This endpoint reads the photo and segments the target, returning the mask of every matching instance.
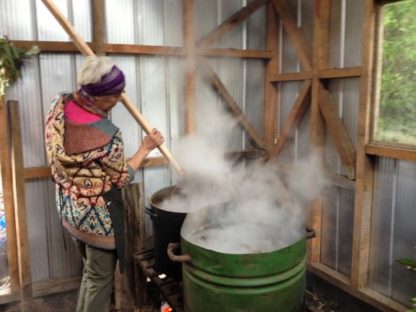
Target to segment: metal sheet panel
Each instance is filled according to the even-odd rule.
[[[345,10],[345,0],[332,0],[331,3],[330,24],[329,39],[329,68],[336,68],[343,67],[344,59],[344,49],[345,25],[345,15],[341,13]]]
[[[267,18],[266,9],[266,5],[263,5],[247,19],[247,49],[251,49],[266,50],[266,22]],[[248,2],[252,2],[252,0]]]
[[[245,78],[246,87],[244,100],[245,102],[244,106],[246,115],[260,136],[263,137],[264,131],[264,94],[265,72],[265,63],[261,60],[247,60],[246,63],[247,68],[246,73],[246,80]],[[245,135],[246,139],[245,146],[252,147],[247,135]]]
[[[208,1],[204,0],[194,0],[195,16],[195,35],[197,39],[207,34],[215,28],[218,23],[217,16],[217,1],[215,0]]]
[[[30,0],[2,0],[0,3],[0,23],[1,35],[6,35],[12,40],[35,40],[36,38],[34,27],[35,19],[34,12],[33,8],[34,2]]]
[[[92,41],[92,18],[91,5],[91,1],[87,1],[71,0],[71,10],[73,18],[72,17],[74,27],[83,39],[88,42]],[[118,23],[121,24],[123,23]]]
[[[391,264],[392,266],[390,252],[392,241],[392,223],[394,220],[393,206],[396,189],[396,173],[397,161],[393,159],[383,158],[377,158],[375,167],[374,188],[374,197],[372,213],[372,221],[370,255],[369,274],[369,286],[374,289],[388,296],[391,296],[391,277],[392,273]]]
[[[49,278],[49,262],[48,239],[49,241],[47,230],[48,226],[46,216],[45,183],[42,181],[33,181],[25,183],[27,217],[28,223],[29,248],[31,263],[32,282],[50,279]]]
[[[346,14],[345,21],[345,67],[360,66],[362,62],[362,56],[361,58],[362,48],[362,40],[364,16],[365,8],[364,10],[365,1],[357,0],[347,0],[345,6]]]
[[[241,49],[245,44],[244,39],[245,41],[246,33],[245,21],[236,26],[232,29],[223,34],[219,40],[213,45],[214,47],[231,48]],[[218,0],[218,12],[217,14],[218,24],[222,23],[242,8],[243,4],[241,0]]]
[[[135,17],[135,1],[131,0],[106,0],[105,4],[106,16],[105,14],[106,22],[106,26],[107,42],[115,44],[135,44],[135,24],[137,21]]]
[[[137,19],[137,27],[136,29],[137,33],[136,42],[137,44],[152,45],[163,45],[165,36],[164,29],[165,31],[164,22],[164,0],[154,0],[150,1],[146,0],[137,0],[137,9],[135,18]]]
[[[182,6],[183,0],[165,0],[164,16],[165,20],[165,45],[172,46],[183,46],[183,25]]]
[[[69,41],[69,37],[64,30],[42,2],[41,0],[36,0],[36,16],[37,26],[38,40],[51,41]],[[69,5],[68,0],[55,0],[54,3],[60,10],[65,17],[69,19],[71,9]]]
[[[416,188],[414,182],[416,174],[416,163],[414,162],[384,158],[378,158],[376,164],[374,205],[372,217],[372,228],[370,256],[370,278],[369,283],[370,287],[408,306],[409,301],[414,295],[414,289],[416,289],[416,281],[410,273],[396,261],[402,258],[416,259],[415,245],[416,229],[413,221],[416,215],[414,204],[416,200]]]
[[[405,258],[416,259],[416,225],[415,227],[416,211],[415,207],[416,199],[416,185],[415,181],[416,175],[416,162],[405,161],[401,160],[398,165],[397,172],[397,193],[395,221],[394,226],[394,234],[393,238],[394,242],[392,252],[394,260]],[[395,261],[392,270],[392,298],[408,305],[411,298],[415,298],[416,280],[413,274],[407,270],[401,265]]]

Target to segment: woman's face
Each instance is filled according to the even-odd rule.
[[[117,102],[121,100],[122,96],[121,92],[120,94],[116,95],[100,96],[96,96],[94,97],[95,105],[100,109],[105,112],[107,112],[111,110],[117,103]]]

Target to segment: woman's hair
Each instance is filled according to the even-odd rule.
[[[111,71],[114,65],[109,57],[101,56],[87,56],[84,63],[82,66],[78,75],[77,83],[80,85],[86,85],[100,82],[103,76]]]

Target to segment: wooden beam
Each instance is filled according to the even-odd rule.
[[[347,176],[352,180],[354,180],[356,176],[355,170],[356,160],[356,154],[354,146],[343,122],[339,117],[337,112],[336,107],[331,98],[328,90],[325,90],[321,85],[319,92],[319,106],[330,134],[336,147],[345,170]]]
[[[309,105],[309,99],[311,88],[311,80],[305,80],[296,100],[294,105],[280,133],[279,139],[277,144],[273,146],[270,154],[270,158],[277,157],[281,152],[286,142],[290,137],[293,129],[298,123],[303,116]]]
[[[72,290],[78,289],[82,278],[78,277],[71,277],[41,281],[35,282],[32,284],[33,292],[33,297],[36,298],[43,297],[48,295],[55,294]],[[0,291],[0,305],[7,304],[15,302],[19,300],[19,295],[15,293],[11,293],[10,291]]]
[[[329,31],[329,24],[330,4],[329,0],[315,0],[314,23],[313,60],[312,60],[309,44],[303,34],[295,25],[293,18],[285,23],[289,24],[288,29],[293,28],[290,35],[295,42],[300,59],[304,66],[305,70],[311,67],[310,64],[313,63],[313,76],[311,94],[311,152],[314,157],[319,157],[324,163],[324,153],[325,131],[323,119],[319,106],[319,92],[320,82],[317,74],[320,69],[328,68],[329,51],[328,46],[329,39],[328,35]],[[315,230],[316,236],[309,242],[308,247],[309,262],[313,263],[321,261],[322,217],[323,202],[322,198],[313,198],[310,203],[310,210],[309,225]]]
[[[272,77],[279,72],[279,36],[277,18],[273,9],[273,5],[270,1],[267,5],[267,35],[266,48],[272,51],[272,58],[267,62],[265,77],[265,88],[264,95],[265,93],[264,114],[264,137],[266,148],[270,151],[275,142],[277,113],[277,107],[278,93],[276,88],[272,83]]]
[[[30,260],[28,230],[27,214],[25,196],[26,198],[24,176],[23,151],[21,135],[20,117],[18,105],[17,101],[8,101],[7,105],[8,105],[11,135],[11,157],[13,184],[13,189],[14,209],[16,221],[16,226],[17,250],[19,269],[19,277],[22,302],[30,301],[32,297],[32,287],[31,264]]]
[[[8,112],[4,97],[0,96],[0,169],[2,181],[3,193],[3,198],[6,222],[7,248],[7,255],[8,269],[10,276],[11,288],[13,292],[20,288],[18,262],[16,230],[13,194],[13,188],[10,147],[11,146],[8,126],[9,125]]]
[[[232,29],[238,25],[269,0],[254,0],[233,15],[212,31],[198,40],[196,45],[199,47],[207,47],[211,45],[216,41],[226,32]]]
[[[304,35],[298,27],[296,21],[288,4],[287,0],[273,0],[274,7],[276,11],[283,23],[284,28],[292,42],[297,53],[304,70],[308,71],[312,69],[312,50],[310,45],[306,39]]]
[[[92,15],[93,23],[92,27],[93,31],[93,42],[95,53],[98,55],[105,55],[105,7],[104,0],[92,0]]]
[[[307,266],[308,271],[338,288],[354,296],[359,299],[384,312],[388,312],[407,311],[408,308],[397,302],[373,290],[366,288],[358,289],[351,287],[348,277],[320,263],[314,263]]]
[[[416,161],[416,151],[415,147],[406,147],[399,144],[379,143],[375,143],[373,142],[365,147],[365,152],[368,154],[382,157],[386,157],[405,160]]]
[[[360,77],[361,75],[361,66],[356,66],[358,67],[340,68],[324,69],[320,69],[318,72],[318,77],[321,79],[345,78],[349,78]]]
[[[374,162],[366,153],[366,147],[370,139],[370,129],[372,94],[372,88],[374,79],[373,72],[373,59],[375,52],[374,44],[375,40],[376,14],[376,3],[372,0],[365,0],[365,5],[362,42],[363,42],[362,53],[362,76],[360,86],[359,118],[358,125],[357,154],[357,169],[354,216],[351,283],[354,288],[363,288],[367,286],[369,273],[369,259],[371,235],[371,216],[373,191]]]
[[[42,178],[50,178],[51,176],[51,171],[50,167],[46,166],[42,167],[33,167],[25,168],[24,171],[24,179],[26,180],[30,180]],[[168,161],[163,157],[149,157],[144,159],[143,163],[141,164],[140,168],[155,167],[163,166],[168,165]]]
[[[268,60],[273,57],[273,52],[268,50],[246,50],[230,48],[208,48],[204,49],[197,49],[197,55],[204,56],[236,57],[239,58],[246,58],[263,59]]]
[[[186,52],[184,91],[184,108],[185,114],[184,118],[185,128],[185,133],[190,134],[196,131],[195,111],[196,83],[196,56],[195,41],[194,18],[194,0],[183,0],[183,33]]]
[[[217,75],[213,70],[206,60],[200,58],[199,64],[202,69],[204,74],[207,78],[212,84],[215,89],[223,99],[227,105],[228,108],[235,118],[242,126],[250,136],[253,140],[257,147],[262,148],[264,147],[264,142],[250,122],[247,118],[243,113],[234,99],[220,79]]]
[[[157,55],[182,57],[186,55],[186,50],[182,47],[169,46],[147,45],[123,44],[103,44],[104,53],[109,54],[149,55]],[[231,48],[206,48],[202,49],[196,49],[196,54],[201,56],[220,57],[250,58],[267,60],[272,58],[272,52],[267,50],[247,50]],[[17,47],[27,49],[35,45],[38,46],[42,53],[78,53],[79,51],[73,42],[35,41],[13,40],[12,43]],[[94,49],[93,43],[87,43],[90,48]]]
[[[294,81],[298,81],[312,79],[313,75],[313,71],[305,71],[303,72],[280,73],[272,76],[270,81],[273,82],[277,82]]]

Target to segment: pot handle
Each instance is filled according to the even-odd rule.
[[[179,243],[169,243],[167,247],[167,253],[169,258],[174,262],[188,262],[186,263],[192,262],[192,259],[190,255],[189,254],[179,255],[175,255],[174,252],[175,250],[179,249],[180,245]]]
[[[147,213],[150,217],[155,218],[157,218],[157,215],[153,212],[151,208],[147,207],[145,207],[145,213]]]
[[[316,237],[316,233],[315,230],[310,228],[306,227],[306,239],[311,239],[315,237]]]

